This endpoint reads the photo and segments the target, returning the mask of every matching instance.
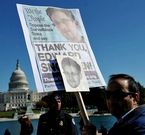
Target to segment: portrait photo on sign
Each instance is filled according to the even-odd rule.
[[[67,9],[57,8],[49,7],[46,9],[46,13],[52,22],[54,26],[67,40],[68,41],[76,43],[85,43],[85,40],[82,32],[81,27],[78,20],[77,20],[75,16],[71,10]]]
[[[56,57],[60,70],[63,80],[65,88],[66,91],[69,92],[85,91],[89,91],[89,88],[87,80],[84,72],[82,67],[80,59],[76,57],[71,57],[67,56],[57,55]]]

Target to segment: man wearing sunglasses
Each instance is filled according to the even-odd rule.
[[[107,105],[109,110],[111,114],[117,118],[117,122],[114,125],[110,130],[108,134],[109,135],[133,135],[145,135],[145,106],[143,105],[138,105],[140,97],[140,94],[138,85],[134,79],[134,78],[126,74],[117,74],[110,76],[108,83],[107,89],[106,91]]]
[[[111,75],[109,80],[106,92],[106,96],[107,104],[109,110],[111,114],[117,118],[117,122],[114,125],[109,131],[107,135],[145,135],[145,105],[139,105],[140,96],[139,87],[134,78],[126,74],[114,74],[116,75]],[[89,135],[90,130],[93,130],[90,128],[86,128],[87,126],[88,125],[84,126],[82,133],[82,135]],[[94,132],[94,134],[95,134],[97,135],[98,134]]]

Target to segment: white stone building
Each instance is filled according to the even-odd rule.
[[[25,74],[21,68],[20,65],[19,61],[17,61],[16,67],[15,71],[11,74],[9,85],[8,92],[2,93],[4,92],[0,92],[0,110],[9,110],[22,108],[27,106],[27,103],[28,101],[32,103],[32,105],[36,105],[34,104],[39,101],[43,96],[47,95],[47,93],[37,93],[37,91],[33,91],[29,89],[28,82]]]

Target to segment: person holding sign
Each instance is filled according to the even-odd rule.
[[[106,92],[107,104],[108,108],[112,115],[113,115],[117,118],[117,122],[115,124],[109,131],[108,135],[121,135],[125,134],[130,135],[144,135],[145,133],[145,105],[140,105],[139,107],[140,95],[140,88],[138,84],[132,76],[125,74],[113,74],[115,75],[111,75],[109,80]]]
[[[109,80],[106,92],[107,105],[109,110],[112,115],[116,117],[117,121],[114,125],[109,131],[107,135],[145,135],[145,105],[139,105],[140,97],[140,88],[138,84],[132,76],[125,74],[115,74],[111,75]],[[82,135],[88,135],[87,132],[92,129],[90,127],[89,129],[85,127],[84,126],[83,133],[85,132],[86,133]]]
[[[51,7],[47,8],[46,12],[47,14],[50,18],[54,25],[67,40],[71,42],[80,43],[85,43],[84,37],[83,37],[79,23],[75,18],[73,14],[70,10],[57,8],[49,8]]]

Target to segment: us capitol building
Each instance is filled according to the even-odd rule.
[[[22,108],[27,106],[27,102],[31,102],[32,103],[32,107],[35,108],[35,103],[39,101],[43,96],[47,95],[47,93],[37,93],[37,91],[33,91],[29,89],[28,82],[25,74],[21,68],[20,65],[19,61],[17,59],[16,68],[13,72],[10,78],[8,91],[6,92],[0,92],[0,111],[5,111],[9,110]]]

